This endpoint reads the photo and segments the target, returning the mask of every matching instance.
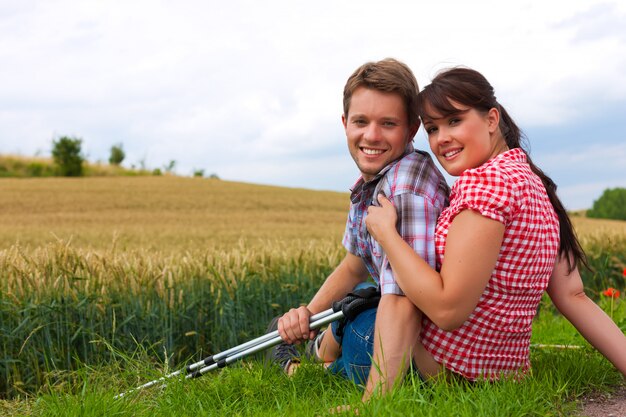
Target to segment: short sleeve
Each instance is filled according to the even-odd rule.
[[[460,212],[467,209],[477,212],[483,216],[508,225],[518,209],[519,200],[516,196],[515,183],[495,167],[488,167],[491,169],[472,169],[464,171],[453,187],[452,192],[455,203],[450,208],[450,222]]]
[[[357,243],[357,237],[355,233],[355,227],[353,219],[354,216],[352,208],[348,215],[342,243],[346,250],[350,253],[358,256]]]
[[[440,210],[432,205],[429,200],[414,194],[407,193],[394,196],[394,204],[398,211],[398,223],[397,227],[401,236],[413,249],[416,253],[430,265],[434,267],[436,262],[435,251],[435,243],[434,239],[436,223]],[[382,294],[392,294],[403,295],[402,291],[396,282],[393,271],[388,261],[387,256],[383,254],[380,275],[381,290]]]

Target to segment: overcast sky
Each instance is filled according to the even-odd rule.
[[[339,1],[277,1],[186,1],[0,0],[0,153],[49,156],[53,139],[66,135],[80,137],[89,161],[107,161],[111,145],[122,143],[127,156],[124,166],[162,167],[175,160],[177,174],[190,175],[195,168],[217,174],[222,179],[316,189],[347,191],[359,174],[347,151],[340,119],[343,85],[353,69],[365,62],[392,56],[409,64],[422,87],[442,68],[460,64],[478,69],[493,83],[498,98],[530,138],[532,158],[559,184],[559,193],[568,209],[589,208],[607,187],[626,187],[626,1],[561,0],[549,1]],[[416,147],[427,148],[425,133],[417,133]]]

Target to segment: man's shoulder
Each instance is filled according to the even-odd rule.
[[[414,149],[413,151],[406,154],[401,158],[397,161],[401,164],[420,164],[418,165],[425,164],[432,165],[432,167],[436,169],[436,168],[430,155],[425,151]]]
[[[430,155],[424,151],[414,150],[395,162],[393,166],[385,173],[384,180],[381,182],[382,190],[386,195],[391,197],[397,195],[408,193],[419,195],[431,199],[437,199],[446,198],[449,190],[443,176],[434,163]]]
[[[441,173],[434,163],[430,155],[423,151],[416,150],[407,154],[397,161],[397,163],[385,174],[390,183],[398,185],[403,184],[438,183],[444,179]]]

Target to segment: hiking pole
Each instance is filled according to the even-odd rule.
[[[309,329],[317,329],[336,320],[344,318],[353,319],[361,312],[367,309],[372,308],[377,306],[380,299],[380,294],[375,287],[369,287],[351,292],[343,299],[334,303],[331,309],[310,317]],[[277,345],[282,342],[282,338],[278,334],[277,330],[257,339],[267,339],[245,349],[240,349],[232,355],[223,355],[225,358],[213,363],[187,375],[185,379],[196,378],[210,371],[224,367],[244,357],[264,350]]]
[[[268,348],[278,344],[282,341],[277,330],[269,333],[247,342],[206,358],[184,368],[120,394],[113,398],[117,399],[136,391],[153,386],[171,378],[184,374],[189,378],[196,378],[213,369],[222,368],[235,361],[245,356]],[[310,328],[315,329],[344,317],[352,317],[364,309],[376,306],[381,295],[369,290],[358,290],[350,294],[340,301],[333,303],[333,307],[310,317]]]
[[[187,379],[199,377],[206,373],[215,369],[222,368],[248,355],[256,353],[277,345],[282,342],[282,338],[278,335],[277,336],[255,346],[253,346],[248,349],[237,352],[235,354],[203,368],[186,376]],[[344,314],[341,310],[315,321],[313,321],[309,324],[310,329],[316,329],[327,324],[344,317]]]
[[[278,330],[276,330],[234,347],[216,354],[207,357],[202,360],[177,371],[173,372],[162,377],[151,381],[128,391],[117,395],[116,399],[136,391],[147,388],[160,383],[168,379],[176,377],[182,374],[186,375],[191,374],[201,368],[210,366],[214,364],[222,363],[229,356],[267,342],[281,336],[279,336]],[[332,308],[317,314],[310,317],[312,322],[319,321],[335,313]]]

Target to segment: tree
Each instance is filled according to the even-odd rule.
[[[594,201],[592,209],[587,211],[587,217],[596,218],[600,218],[622,220],[626,220],[626,188],[617,188],[613,189],[606,189],[598,200]]]
[[[83,164],[84,158],[81,152],[82,140],[83,139],[64,136],[57,140],[53,140],[52,156],[60,175],[65,176],[82,176],[83,172]]]
[[[110,155],[109,160],[109,164],[119,166],[123,161],[125,157],[125,153],[123,149],[121,142],[120,144],[112,146],[110,150]]]
[[[170,162],[166,165],[164,167],[165,172],[169,174],[173,173],[174,170],[176,165],[176,161],[174,160],[170,160]]]

